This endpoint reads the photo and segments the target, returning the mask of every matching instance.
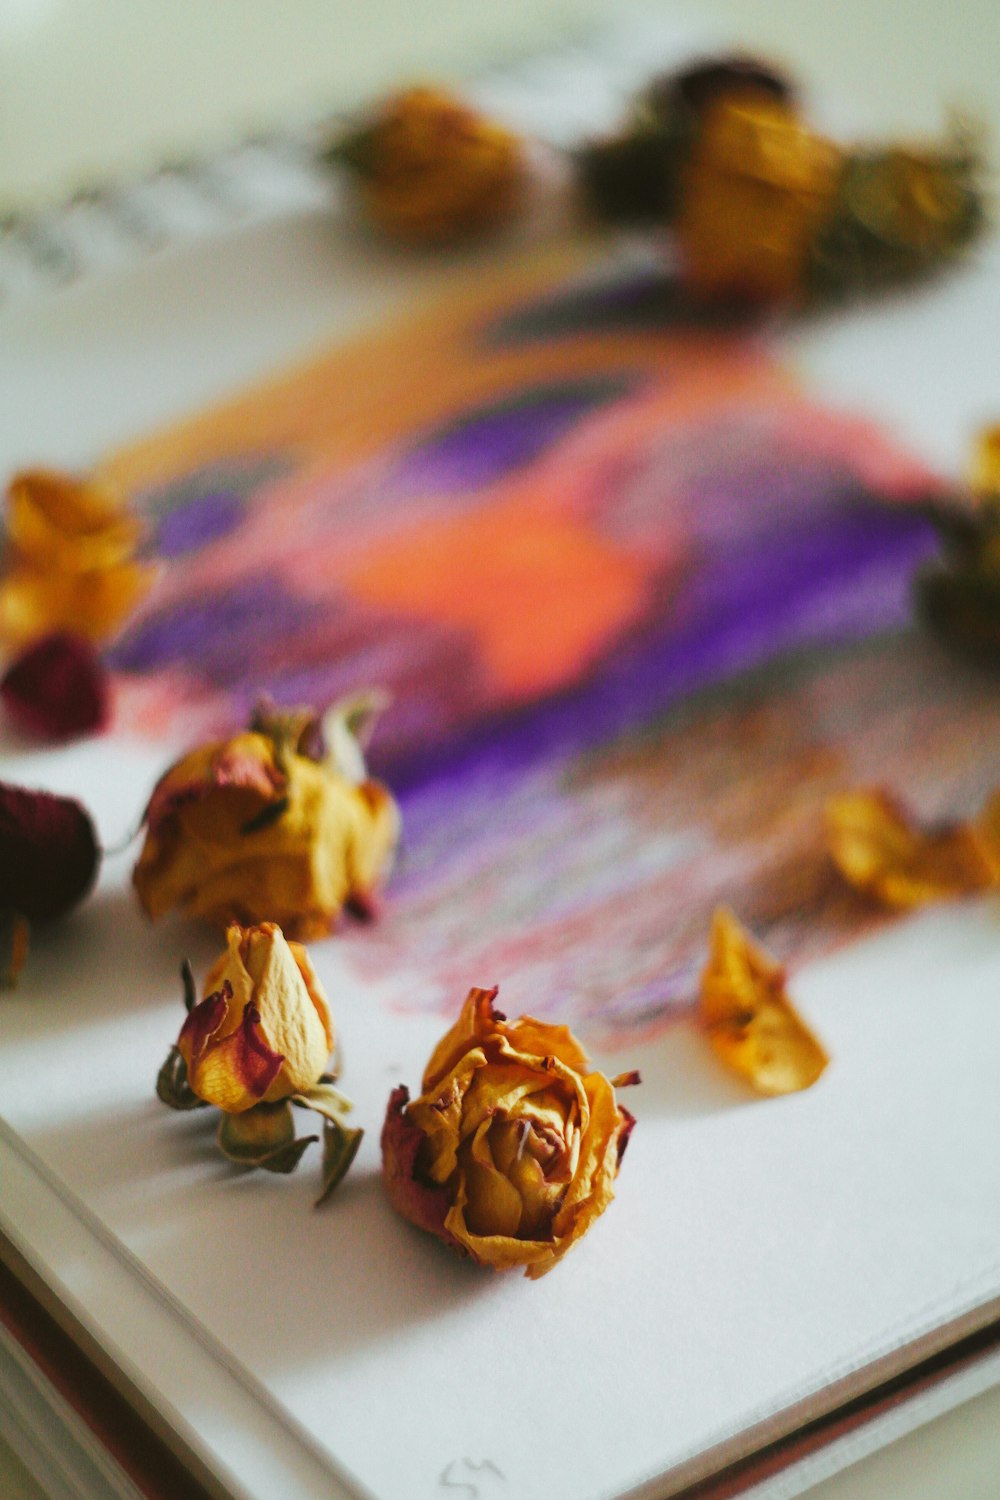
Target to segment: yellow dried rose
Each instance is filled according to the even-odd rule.
[[[386,101],[370,125],[332,148],[329,156],[355,170],[361,200],[374,223],[386,234],[411,242],[444,242],[480,232],[507,219],[517,205],[526,178],[522,146],[517,137],[438,88],[414,87]]]
[[[113,635],[136,607],[152,582],[154,569],[133,560],[141,536],[138,522],[127,512],[120,494],[105,484],[53,471],[32,469],[15,475],[7,489],[7,551],[4,577],[0,582],[0,635],[18,645],[53,629],[67,629],[99,642]]]
[[[843,157],[836,146],[805,128],[788,102],[749,94],[722,97],[707,111],[683,179],[676,226],[685,283],[698,298],[764,301],[795,299],[802,293],[811,236],[830,210]]]
[[[351,1104],[336,1090],[326,1069],[335,1038],[327,998],[302,945],[287,941],[277,924],[268,922],[245,928],[233,923],[227,933],[227,949],[206,976],[204,998],[196,1004],[191,971],[185,966],[187,1017],[157,1079],[157,1096],[175,1110],[211,1105],[222,1111],[217,1142],[225,1155],[240,1164],[285,1173],[292,1171],[315,1136],[296,1137],[291,1104],[318,1112],[324,1119],[323,1198],[343,1178],[356,1152],[362,1132],[344,1127],[343,1116]]]
[[[240,1113],[262,1102],[273,1103],[311,1088],[322,1076],[335,1041],[326,998],[302,945],[288,942],[277,925],[269,922],[246,928],[233,924],[227,931],[227,950],[207,974],[204,999],[189,1013],[177,1041],[192,1091],[206,1102],[230,1113]]]
[[[249,732],[195,749],[170,768],[155,788],[144,816],[147,836],[132,877],[143,909],[154,920],[173,908],[218,924],[274,920],[291,935],[305,940],[328,933],[346,904],[366,916],[373,912],[380,887],[389,872],[399,833],[399,811],[387,787],[367,777],[358,737],[371,705],[367,698],[334,708],[321,726],[312,713],[258,713]]]
[[[829,1061],[825,1050],[798,1014],[785,992],[785,969],[752,940],[730,910],[720,907],[713,915],[709,958],[700,982],[699,1015],[710,1043],[722,1062],[764,1095],[780,1095],[809,1088],[821,1075]]]
[[[404,1085],[391,1095],[382,1135],[383,1171],[390,1201],[403,1216],[477,1262],[495,1269],[522,1267],[531,1279],[547,1273],[613,1200],[612,1186],[635,1119],[616,1100],[615,1087],[639,1081],[635,1072],[611,1081],[592,1068],[570,1030],[525,1016],[511,1023],[492,1006],[498,990],[472,989],[457,1022],[437,1046],[427,1066],[420,1096],[411,1101]]]
[[[857,890],[888,906],[904,909],[981,892],[995,885],[1000,877],[998,853],[991,841],[974,823],[958,822],[923,828],[901,802],[885,789],[853,790],[831,799],[826,808],[826,840],[832,858],[841,875]]]

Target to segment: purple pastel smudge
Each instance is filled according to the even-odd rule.
[[[539,705],[477,725],[470,733],[408,762],[391,763],[390,772],[403,798],[437,781],[458,797],[463,777],[494,779],[498,792],[523,770],[570,751],[580,751],[652,721],[687,696],[794,652],[818,646],[842,644],[906,624],[910,616],[909,581],[916,566],[935,550],[932,527],[919,515],[872,503],[861,493],[851,492],[832,513],[727,548],[715,548],[693,563],[669,617],[616,644],[583,684]]]
[[[163,559],[172,559],[199,550],[233,531],[241,522],[244,512],[244,502],[239,495],[231,491],[220,491],[200,495],[183,506],[165,513],[156,531],[153,550]]]
[[[388,477],[401,496],[428,491],[438,494],[470,494],[531,463],[597,407],[620,398],[637,385],[637,377],[626,372],[571,381],[554,382],[518,390],[517,395],[464,413],[404,452],[396,471]]]
[[[207,597],[184,598],[140,620],[108,654],[111,668],[126,672],[146,672],[167,667],[183,667],[199,679],[222,689],[246,680],[268,639],[290,638],[313,629],[326,608],[292,593],[277,576],[265,574],[244,579]]]

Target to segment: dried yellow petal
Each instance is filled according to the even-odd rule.
[[[801,1019],[785,992],[785,969],[754,943],[730,910],[718,907],[713,917],[708,962],[702,975],[699,1002],[700,1017],[712,1047],[723,1062],[764,1095],[779,1095],[808,1088],[819,1078],[830,1060],[819,1041]]]
[[[887,790],[877,789],[850,791],[832,799],[826,808],[826,837],[831,856],[840,873],[857,890],[891,907],[905,909],[982,892],[996,884],[1000,876],[1000,859],[988,837],[974,823],[958,822],[923,828],[904,805]]]

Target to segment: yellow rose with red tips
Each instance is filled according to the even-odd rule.
[[[206,976],[203,1000],[197,1002],[190,968],[184,965],[187,1018],[157,1077],[157,1096],[172,1109],[189,1110],[211,1105],[222,1111],[217,1140],[223,1155],[241,1165],[285,1174],[294,1170],[306,1148],[320,1137],[296,1135],[292,1105],[312,1111],[323,1117],[322,1201],[343,1178],[356,1154],[363,1133],[343,1122],[352,1105],[333,1085],[334,1075],[327,1070],[335,1036],[327,998],[303,946],[286,938],[274,922],[245,927],[233,924],[227,932],[227,948]]]
[[[277,925],[270,922],[244,929],[234,923],[227,932],[227,950],[210,971],[205,982],[206,997],[187,1015],[176,1045],[185,1064],[189,1086],[199,1098],[229,1113],[239,1113],[262,1103],[273,1103],[308,1090],[320,1080],[335,1042],[326,998],[303,946],[288,942]]]
[[[403,1085],[391,1095],[382,1136],[383,1174],[391,1202],[403,1216],[477,1262],[498,1269],[522,1267],[531,1279],[547,1273],[606,1209],[634,1119],[616,1100],[615,1087],[638,1081],[638,1074],[625,1074],[613,1082],[594,1069],[569,1029],[524,1016],[511,1023],[492,1006],[497,990],[472,989],[457,1022],[437,1046],[426,1068],[420,1096],[412,1101]]]
[[[332,710],[322,725],[309,711],[258,713],[251,731],[195,749],[171,767],[155,788],[145,813],[146,839],[132,877],[142,906],[153,920],[174,908],[215,923],[275,921],[290,935],[305,939],[327,934],[346,904],[368,914],[390,869],[399,833],[399,812],[388,788],[367,776],[357,735],[371,719],[371,699],[359,699]]]

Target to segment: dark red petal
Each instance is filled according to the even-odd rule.
[[[95,879],[100,858],[94,826],[90,816],[77,800],[0,782],[0,908],[9,908],[31,919],[55,918],[67,912],[89,891]]]
[[[260,1013],[252,1003],[245,1007],[239,1032],[240,1046],[235,1062],[237,1074],[248,1092],[259,1098],[263,1097],[285,1062],[285,1055],[274,1051],[267,1045],[260,1031]]]
[[[187,1015],[178,1038],[178,1048],[183,1042],[188,1050],[192,1067],[196,1065],[204,1048],[224,1022],[232,995],[232,987],[227,980],[221,990],[215,992],[193,1007]]]
[[[405,1112],[410,1092],[401,1084],[391,1093],[381,1137],[383,1176],[390,1203],[400,1215],[418,1227],[431,1233],[451,1244],[454,1238],[444,1229],[444,1220],[450,1206],[449,1196],[445,1188],[424,1182],[417,1169],[417,1155],[426,1138],[421,1130],[409,1120]]]
[[[231,754],[223,750],[217,757],[208,772],[197,779],[178,783],[170,781],[180,762],[168,769],[155,785],[142,818],[151,833],[157,832],[163,823],[186,805],[200,800],[217,791],[231,788],[253,790],[267,801],[284,790],[288,780],[279,769],[269,765],[258,756],[245,753]]]
[[[97,732],[107,726],[109,714],[108,677],[100,657],[91,642],[71,632],[54,632],[31,645],[14,661],[0,681],[0,695],[8,718],[22,732],[45,740],[60,741]]]
[[[619,1106],[619,1112],[621,1123],[618,1136],[617,1149],[618,1166],[620,1166],[636,1123],[636,1117],[627,1109],[623,1106]]]

